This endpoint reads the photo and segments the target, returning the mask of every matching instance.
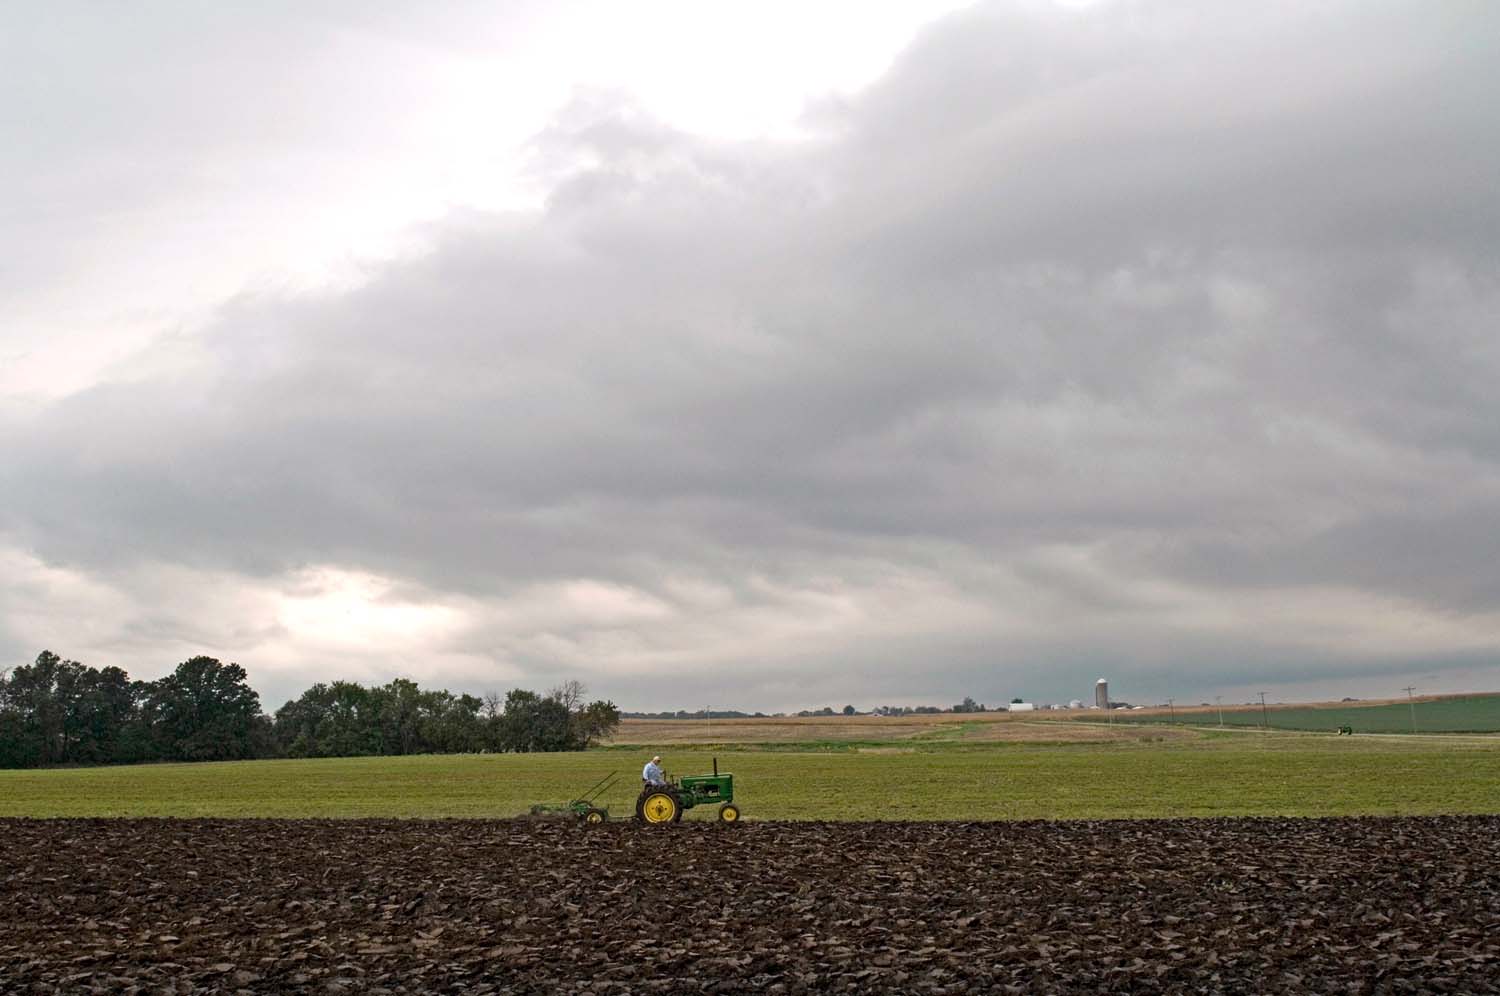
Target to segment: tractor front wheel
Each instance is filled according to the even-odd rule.
[[[733,802],[726,802],[719,807],[718,812],[718,821],[728,824],[737,823],[740,819],[741,814],[739,809]]]
[[[648,824],[668,824],[680,821],[682,812],[681,801],[672,793],[665,790],[653,790],[643,794],[638,804],[637,813],[640,819]]]

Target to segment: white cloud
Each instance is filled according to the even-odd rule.
[[[1477,674],[1500,647],[1500,438],[1493,415],[1500,277],[1493,258],[1500,131],[1486,103],[1499,53],[1456,12],[1361,4],[1196,7],[1151,3],[1060,10],[1049,4],[987,4],[927,29],[870,89],[816,104],[789,138],[782,96],[736,106],[750,62],[695,92],[683,85],[728,39],[680,54],[666,35],[590,82],[539,131],[526,158],[537,206],[434,214],[411,252],[328,287],[247,294],[78,390],[0,419],[0,529],[16,572],[0,618],[9,648],[170,662],[190,645],[238,660],[279,695],[321,678],[405,675],[473,690],[577,676],[626,705],[779,707],[872,696],[883,701],[1078,697],[1108,672],[1127,698],[1325,680],[1382,688],[1395,675]],[[336,54],[381,57],[397,80],[451,56],[468,84],[499,79],[486,33],[430,30],[400,42],[375,14]],[[819,78],[838,88],[879,62],[875,42]],[[619,92],[639,57],[660,50],[659,76],[641,76],[644,99]],[[422,90],[458,122],[480,105]],[[100,629],[80,647],[65,623],[86,616]],[[262,120],[266,144],[306,124]],[[723,104],[722,129],[695,119]]]

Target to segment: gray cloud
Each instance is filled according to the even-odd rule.
[[[580,672],[630,706],[785,705],[801,701],[1081,695],[1100,671],[1130,675],[1141,696],[1484,665],[1500,647],[1500,579],[1495,575],[1500,295],[1500,127],[1490,105],[1500,63],[1500,24],[1487,4],[1166,5],[1140,2],[1070,12],[1039,5],[985,5],[932,26],[871,91],[809,112],[816,137],[796,143],[710,141],[672,130],[618,95],[584,95],[535,140],[533,164],[552,195],[538,214],[450,216],[427,231],[430,253],[382,268],[357,290],[231,300],[202,334],[160,341],[153,375],[100,383],[0,429],[0,530],[18,550],[129,593],[142,565],[162,564],[272,587],[321,565],[391,578],[401,599],[463,607],[465,622],[439,641],[467,664],[431,667],[437,679],[470,683]],[[233,619],[217,617],[181,639],[221,642],[250,669],[286,635],[275,618]],[[183,627],[170,585],[118,638],[175,647]],[[301,667],[265,680],[288,692],[325,675]],[[422,667],[376,658],[374,672]]]

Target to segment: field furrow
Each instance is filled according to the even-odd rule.
[[[1015,822],[686,824],[663,829],[616,823],[593,829],[516,821],[132,820],[4,820],[5,861],[0,892],[0,974],[7,992],[126,993],[958,992],[1500,992],[1500,817]]]

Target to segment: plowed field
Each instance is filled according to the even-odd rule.
[[[0,820],[0,989],[7,993],[82,993],[929,992],[1500,992],[1500,816],[1305,820],[1252,819],[1020,823],[761,823],[648,828],[616,823],[589,831],[568,825],[497,821]]]

